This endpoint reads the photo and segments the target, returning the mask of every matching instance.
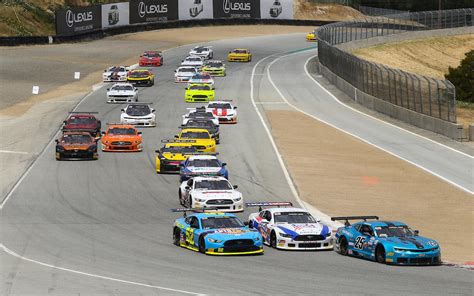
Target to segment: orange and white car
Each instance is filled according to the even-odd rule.
[[[106,131],[101,133],[103,134],[101,141],[102,145],[102,151],[111,152],[135,152],[142,151],[142,133],[137,130],[133,125],[123,124],[113,124],[109,123]]]

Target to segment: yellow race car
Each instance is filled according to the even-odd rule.
[[[228,61],[231,62],[250,62],[252,59],[252,55],[248,49],[234,49],[228,53]]]
[[[225,64],[223,64],[223,62],[219,60],[207,60],[202,68],[202,71],[208,73],[212,76],[226,76],[226,71]]]
[[[214,100],[215,94],[215,88],[209,84],[196,83],[192,83],[185,88],[185,102],[208,102]]]
[[[155,151],[156,153],[156,173],[178,173],[180,170],[180,163],[185,160],[190,156],[198,153],[197,149],[191,145],[190,141],[168,140],[164,140],[165,145],[160,149]]]
[[[128,82],[133,84],[135,86],[142,86],[140,85],[153,86],[154,84],[154,75],[151,71],[143,69],[136,69],[138,70],[133,70],[129,72],[127,79]]]
[[[190,144],[198,150],[198,152],[213,153],[216,151],[216,141],[211,135],[208,130],[204,129],[194,128],[184,128],[179,134],[175,136],[175,139],[181,141],[185,140],[189,140]]]
[[[309,42],[316,41],[317,41],[316,34],[315,30],[314,32],[309,32],[306,36],[306,41],[311,41]]]

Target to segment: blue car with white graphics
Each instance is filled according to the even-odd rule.
[[[196,209],[173,209],[174,212],[184,212],[184,217],[176,220],[173,227],[173,243],[177,246],[183,247],[188,249],[210,255],[240,255],[259,254],[263,253],[263,247],[262,238],[258,231],[248,228],[239,218],[232,214],[216,212],[203,212],[186,215],[187,211],[199,211]]]
[[[440,247],[436,241],[431,239],[419,236],[417,231],[411,230],[405,223],[394,221],[379,221],[378,216],[350,216],[346,217],[331,217],[332,221],[345,220],[345,226],[338,228],[335,238],[335,244],[334,249],[341,254],[364,258],[386,264],[403,265],[437,265],[441,263],[441,254]],[[363,220],[351,225],[348,220]]]
[[[199,155],[195,155],[191,156],[184,161],[180,165],[180,181],[181,183],[190,179],[197,176],[221,176],[228,179],[229,174],[226,168],[226,163],[223,163],[217,159],[216,155],[206,155],[203,154]]]

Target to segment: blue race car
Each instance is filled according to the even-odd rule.
[[[226,168],[226,164],[219,161],[215,155],[193,155],[186,159],[180,166],[180,181],[181,183],[188,180],[193,177],[200,176],[221,176],[228,179],[228,171]]]
[[[210,255],[235,255],[256,254],[263,253],[263,249],[262,238],[258,231],[247,228],[239,218],[232,214],[213,212],[208,212],[194,213],[187,216],[186,211],[193,211],[193,209],[173,209],[172,211],[185,213],[183,218],[176,219],[173,228],[173,241],[175,245]]]
[[[348,255],[360,257],[381,263],[401,265],[436,265],[441,263],[441,256],[440,247],[436,241],[425,237],[418,236],[418,231],[413,231],[405,224],[401,222],[391,221],[378,221],[378,216],[350,216],[346,217],[331,217],[332,221],[345,220],[345,226],[338,228],[335,238],[336,239],[334,250],[343,255]],[[348,220],[364,220],[351,225]],[[370,219],[376,221],[366,221]]]

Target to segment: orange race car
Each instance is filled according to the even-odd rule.
[[[114,151],[121,152],[133,152],[142,151],[142,138],[141,133],[133,125],[121,124],[114,124],[108,123],[108,127],[106,132],[101,132],[103,136],[101,140],[102,146],[102,151],[106,151],[110,152]]]

